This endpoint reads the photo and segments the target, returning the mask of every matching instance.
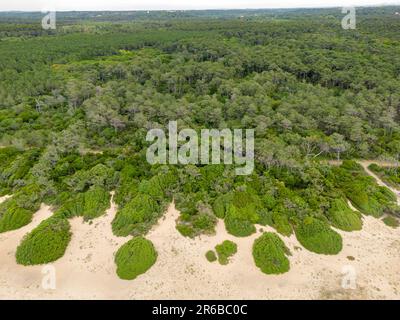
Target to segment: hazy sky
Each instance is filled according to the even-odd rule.
[[[346,6],[352,6],[384,4],[400,4],[400,0],[246,0],[152,0],[0,0],[0,11],[12,10],[31,11],[40,11],[49,8],[55,8],[55,10],[149,10],[168,9],[166,10],[183,9],[192,9],[253,8],[277,8],[300,7]]]

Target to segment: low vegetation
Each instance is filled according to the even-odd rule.
[[[227,240],[224,241],[224,242],[216,246],[215,249],[218,256],[218,260],[220,264],[225,265],[229,263],[229,259],[237,252],[237,246],[234,242]]]
[[[291,255],[289,250],[281,239],[276,234],[272,233],[264,233],[258,238],[254,241],[253,248],[253,255],[254,261],[256,265],[263,273],[270,274],[281,274],[287,272],[290,268],[290,264],[287,255]]]
[[[16,260],[18,264],[25,265],[36,265],[49,263],[55,261],[63,256],[71,238],[70,225],[68,220],[57,216],[53,216],[43,222],[31,232],[24,237],[17,249],[16,254]]]
[[[384,223],[388,226],[392,227],[393,228],[397,228],[399,227],[399,223],[398,219],[395,218],[391,216],[388,216],[382,219]]]
[[[344,231],[356,231],[362,229],[362,221],[360,213],[351,209],[344,200],[339,198],[332,201],[327,215],[333,226]]]
[[[40,206],[41,196],[41,190],[37,184],[33,184],[25,186],[18,191],[10,198],[0,204],[0,233],[13,230],[18,229],[26,225],[31,222],[34,213],[38,210]]]
[[[340,235],[329,227],[327,223],[321,220],[310,217],[306,217],[302,223],[298,225],[295,229],[296,236],[299,242],[308,250],[319,254],[334,255],[338,253],[342,250],[342,239]]]
[[[341,167],[334,168],[332,179],[344,192],[346,196],[353,204],[357,208],[364,214],[373,216],[378,218],[387,213],[389,214],[399,210],[396,203],[396,195],[386,187],[379,186],[373,177],[368,176],[360,165],[353,161],[344,161]]]
[[[210,262],[215,262],[217,259],[216,253],[214,251],[210,250],[208,251],[207,251],[205,255],[207,260]]]
[[[400,190],[400,168],[399,166],[395,167],[381,167],[376,164],[372,163],[374,164],[370,164],[368,168],[376,174],[388,185],[399,190]]]
[[[120,278],[126,280],[132,280],[144,273],[153,266],[156,261],[157,257],[157,253],[151,241],[148,240],[142,237],[135,237],[119,248],[116,254],[115,258],[115,262],[117,266],[117,273]]]

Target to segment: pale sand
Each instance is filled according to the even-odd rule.
[[[112,233],[110,224],[117,209],[113,203],[105,216],[97,219],[90,225],[78,218],[71,221],[73,234],[71,242],[64,257],[54,263],[57,277],[57,286],[55,290],[46,290],[41,287],[42,276],[42,266],[26,267],[18,266],[15,262],[14,254],[20,240],[24,235],[52,214],[49,207],[45,206],[36,214],[31,224],[19,230],[0,235],[0,298],[7,299],[265,299],[400,299],[400,229],[393,229],[384,225],[382,221],[369,217],[364,217],[364,226],[362,231],[350,233],[340,232],[343,236],[344,248],[340,254],[335,256],[318,255],[310,252],[301,247],[295,237],[283,238],[293,254],[290,258],[291,268],[287,274],[277,276],[265,275],[255,267],[251,252],[253,241],[260,233],[247,238],[236,238],[227,234],[222,221],[218,223],[216,236],[203,236],[194,240],[182,237],[175,229],[175,222],[179,215],[172,204],[157,226],[152,229],[147,236],[154,244],[158,252],[157,263],[145,274],[132,281],[122,281],[116,275],[113,259],[116,250],[130,238],[116,238]],[[238,252],[227,266],[221,266],[217,262],[209,263],[204,256],[205,252],[226,239],[234,240],[238,245]],[[348,265],[354,267],[357,273],[357,286],[355,290],[341,288],[342,268]],[[257,227],[267,231],[273,231],[270,227]],[[355,257],[354,261],[349,261],[348,256]]]

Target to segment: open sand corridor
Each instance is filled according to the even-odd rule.
[[[400,299],[400,229],[389,228],[380,220],[367,216],[363,216],[363,227],[361,231],[349,233],[337,230],[343,236],[343,250],[336,256],[320,255],[307,251],[299,244],[294,235],[290,237],[282,237],[292,254],[289,258],[291,266],[289,273],[277,276],[265,275],[255,266],[252,255],[253,241],[264,231],[275,231],[269,227],[257,226],[257,233],[248,238],[236,238],[226,232],[223,221],[219,220],[215,235],[191,239],[182,237],[175,228],[175,222],[179,215],[173,204],[146,237],[153,242],[158,252],[157,262],[148,272],[131,281],[120,280],[115,273],[114,255],[118,248],[131,238],[119,238],[112,235],[111,222],[118,208],[112,201],[111,206],[104,216],[94,220],[92,224],[84,223],[80,217],[70,221],[73,235],[64,257],[53,263],[56,273],[56,289],[46,289],[42,288],[43,266],[25,267],[16,264],[14,256],[16,248],[23,236],[52,214],[49,207],[43,205],[30,224],[18,230],[0,234],[0,299]],[[204,253],[228,238],[238,244],[238,252],[226,266],[206,261]],[[343,289],[342,284],[350,267],[355,273],[355,289]]]

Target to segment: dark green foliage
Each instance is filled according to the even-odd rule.
[[[31,232],[24,237],[17,249],[16,254],[16,259],[18,264],[27,265],[36,265],[49,263],[55,261],[63,256],[71,238],[70,227],[68,220],[55,216],[54,216],[44,221]]]
[[[114,201],[119,205],[122,206],[129,202],[138,192],[138,188],[139,182],[135,179],[136,173],[135,168],[131,165],[126,165],[120,172],[120,180],[114,197]]]
[[[114,177],[114,170],[102,164],[98,164],[89,170],[81,170],[77,172],[72,176],[67,178],[65,182],[72,190],[76,192],[80,192],[85,191],[88,187],[93,186],[107,187],[112,184],[112,181]]]
[[[117,266],[117,273],[120,278],[126,280],[132,280],[144,273],[153,266],[157,259],[157,253],[151,241],[148,240],[142,237],[135,237],[119,248],[116,254],[115,258],[115,262]]]
[[[295,229],[296,236],[298,240],[306,249],[319,254],[333,255],[339,253],[342,249],[342,239],[340,235],[329,227],[329,225],[322,221],[312,217],[308,217],[299,225]]]
[[[84,193],[77,193],[73,198],[68,200],[57,210],[55,214],[68,219],[81,216],[86,220],[91,220],[96,218],[104,214],[110,204],[110,193],[103,188],[99,186],[94,186]]]
[[[215,262],[217,259],[217,257],[214,251],[210,250],[208,251],[207,251],[205,255],[207,260],[210,262]]]
[[[218,260],[220,264],[225,265],[229,263],[229,259],[237,252],[237,246],[234,242],[227,240],[224,241],[224,242],[220,244],[215,247],[218,256]]]
[[[136,235],[143,234],[148,231],[152,224],[159,218],[161,209],[155,200],[147,194],[139,194],[133,198],[133,199],[117,212],[117,214],[112,223],[112,228],[115,235],[120,236],[126,236],[130,234]]]
[[[328,218],[331,222],[333,226],[339,229],[346,231],[356,231],[362,229],[362,222],[360,213],[352,210],[349,207],[343,199],[335,199],[331,201],[331,205],[328,211]]]
[[[217,221],[208,202],[207,195],[206,193],[199,192],[192,194],[177,194],[175,198],[176,207],[181,213],[179,220],[177,222],[177,230],[184,236],[193,238],[202,234],[213,234],[215,231],[215,226]]]
[[[368,176],[360,165],[353,161],[345,161],[341,167],[332,169],[333,179],[338,187],[342,189],[347,197],[357,209],[359,209],[362,213],[376,217],[380,217],[385,213],[391,212],[396,203],[396,196],[387,188],[379,186],[373,177]]]
[[[286,255],[291,255],[289,250],[284,243],[276,234],[272,233],[265,233],[254,241],[253,248],[253,257],[256,265],[263,273],[270,274],[281,274],[289,271],[290,265],[289,261]]]

